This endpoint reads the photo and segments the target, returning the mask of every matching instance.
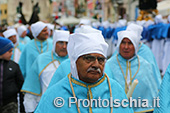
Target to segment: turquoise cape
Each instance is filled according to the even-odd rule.
[[[14,62],[14,58],[15,50],[14,49],[17,48],[18,48],[20,52],[22,52],[25,46],[24,44],[20,43],[18,45],[17,44],[15,48],[14,46],[13,52],[12,50],[13,53],[11,57],[11,61],[12,59]]]
[[[170,109],[170,66],[169,64],[168,68],[167,68],[161,84],[160,90],[158,96],[160,100],[159,101],[159,106],[161,107],[157,107],[154,109],[154,113],[169,113]]]
[[[138,99],[138,97],[141,97],[141,99],[147,99],[148,101],[148,105],[149,105],[148,109],[147,107],[141,108],[143,107],[133,107],[135,113],[136,112],[144,112],[153,111],[153,107],[150,107],[152,104],[153,98],[157,96],[158,91],[158,87],[157,86],[156,81],[154,78],[153,72],[152,71],[152,67],[150,63],[149,63],[141,57],[139,56],[138,55],[139,59],[140,65],[139,65],[137,56],[133,56],[135,57],[130,61],[128,61],[125,59],[120,55],[118,55],[118,59],[122,68],[123,71],[125,75],[125,77],[128,69],[129,67],[131,77],[134,78],[132,81],[136,79],[139,81],[132,95],[133,100],[134,99]],[[116,55],[116,56],[112,56],[106,63],[105,67],[105,71],[108,75],[111,78],[115,80],[126,90],[125,85],[125,79],[122,73],[120,66],[119,66]],[[137,73],[137,71],[139,67],[139,71]],[[134,77],[135,73],[137,75]]]
[[[34,61],[38,56],[39,54],[53,50],[52,49],[52,42],[48,39],[44,41],[40,41],[36,39],[31,40],[28,44],[27,44],[22,52],[19,62],[19,65],[24,78],[25,79],[27,74],[29,73],[29,69],[30,69]]]
[[[70,59],[67,59],[61,63],[54,74],[52,78],[48,87],[48,88],[52,86],[62,79],[66,76],[71,72],[70,65]]]
[[[27,36],[23,37],[25,38],[19,37],[19,42],[25,45],[30,41],[32,40]]]
[[[68,77],[72,75],[68,75],[60,81],[48,89],[47,90],[41,98],[37,108],[36,107],[35,113],[78,113],[77,109],[76,104],[71,104],[71,107],[69,107],[69,97],[73,97],[73,94],[69,83],[69,79]],[[105,75],[101,78],[95,83],[91,84],[85,83],[83,81],[72,78],[71,79],[71,83],[72,83],[75,94],[75,96],[79,99],[98,99],[99,97],[103,100],[104,99],[110,99],[110,94],[108,82],[106,77]],[[120,101],[123,99],[127,99],[127,98],[121,86],[115,81],[111,79],[110,82],[112,94],[113,99],[119,99]],[[92,107],[83,107],[82,103],[80,103],[80,112],[83,113],[110,113],[110,106],[108,107],[96,107],[95,108],[94,103]],[[123,107],[114,108],[116,107],[113,108],[113,113],[133,113],[133,111],[131,108],[127,107],[123,108]],[[55,107],[54,102],[55,98],[58,98],[56,97],[61,97],[63,98],[65,102],[63,107]],[[87,105],[86,102],[85,105]]]
[[[50,52],[43,53],[38,56],[32,65],[30,70],[29,73],[28,73],[21,90],[23,92],[25,92],[36,95],[41,95],[42,93],[41,88],[40,77],[43,71],[51,64],[55,61],[57,60],[60,63],[67,59],[68,57],[68,55],[64,57],[61,57],[57,56],[53,53],[51,52],[53,51],[48,51]]]

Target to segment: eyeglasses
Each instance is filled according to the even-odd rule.
[[[104,57],[98,57],[90,55],[81,56],[83,57],[83,61],[84,60],[88,63],[95,62],[96,60],[97,59],[99,63],[100,64],[104,64],[106,60],[106,58]]]
[[[65,43],[67,45],[68,42],[60,41],[56,42],[61,46],[64,46]]]

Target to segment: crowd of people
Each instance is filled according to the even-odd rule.
[[[97,22],[91,23],[90,20],[82,20],[75,28],[73,33],[70,33],[69,29],[65,26],[56,26],[52,24],[39,21],[28,27],[24,25],[15,26],[9,26],[5,29],[1,29],[0,46],[0,113],[29,113],[33,112],[38,113],[67,113],[71,112],[98,113],[109,112],[120,113],[168,113],[170,107],[169,86],[170,66],[168,66],[170,62],[168,50],[169,50],[170,26],[170,15],[165,23],[161,15],[157,15],[154,21],[138,21],[128,22],[125,20],[120,20],[116,23],[112,24],[107,21],[101,23]],[[124,107],[122,106],[117,107],[111,106],[106,107],[107,103],[100,102],[102,106],[96,106],[92,103],[88,104],[88,102],[86,101],[86,106],[78,100],[92,100],[98,99],[105,100],[117,100],[122,101],[126,99],[126,104],[129,105],[130,100],[127,94],[131,93],[130,97],[136,100],[147,100],[147,107],[136,106],[134,102],[129,106]],[[58,107],[57,104],[56,98],[62,98],[64,102],[62,107]],[[159,97],[158,106],[153,106],[153,102],[156,97]],[[136,87],[132,87],[136,79],[138,83]]]

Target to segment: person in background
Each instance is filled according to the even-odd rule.
[[[12,55],[12,51],[14,47],[13,43],[10,40],[3,37],[0,37],[0,113],[18,113],[17,97],[17,93],[19,93],[21,88],[24,81],[21,71],[18,64],[11,60],[10,60]]]
[[[29,69],[30,69],[34,61],[38,56],[39,55],[42,53],[47,52],[52,50],[52,44],[51,40],[48,39],[48,31],[47,24],[44,23],[40,21],[38,22],[37,22],[31,25],[31,30],[34,37],[34,39],[32,40],[27,44],[22,52],[19,63],[24,79],[25,79],[28,73],[29,73]]]
[[[138,81],[138,83],[132,95],[132,98],[137,100],[140,97],[143,101],[143,99],[147,99],[149,107],[136,107],[134,103],[133,104],[133,108],[134,112],[148,112],[153,111],[152,103],[155,96],[156,97],[157,96],[159,84],[158,85],[153,72],[152,65],[140,56],[137,54],[139,42],[140,41],[138,37],[140,37],[140,34],[136,32],[132,31],[125,30],[123,31],[118,32],[118,40],[117,49],[118,53],[110,58],[106,63],[105,70],[105,71],[111,79],[113,79],[117,81],[121,85],[125,92],[127,94],[131,86],[135,79],[139,80]]]
[[[11,58],[11,59],[17,63],[18,63],[23,49],[25,46],[24,44],[23,46],[23,44],[19,42],[18,35],[15,29],[9,29],[5,31],[4,30],[3,34],[5,38],[7,38],[12,41],[14,45],[13,54]]]
[[[68,31],[56,30],[54,31],[53,42],[53,50],[45,53],[40,54],[34,62],[25,80],[21,91],[25,93],[24,97],[24,101],[25,111],[28,112],[34,112],[35,109],[38,104],[41,97],[43,95],[47,88],[54,73],[57,69],[60,64],[61,63],[68,58],[67,51],[67,44],[69,36],[69,32]]]
[[[17,29],[17,30],[19,37],[19,42],[25,45],[31,40],[27,35],[26,37],[27,32],[27,28],[23,25],[21,27],[20,25]]]

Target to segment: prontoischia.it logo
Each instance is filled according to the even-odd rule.
[[[97,99],[78,99],[74,97],[69,97],[68,102],[69,107],[70,107],[75,104],[77,103],[79,108],[80,106],[87,107],[113,107],[117,108],[118,107],[144,107],[142,108],[149,107],[160,107],[159,104],[159,99],[160,101],[159,97],[155,98],[153,98],[152,106],[149,106],[149,101],[146,99],[141,99],[139,96],[138,99],[133,99],[131,96],[128,101],[128,99],[118,100],[120,99],[113,99],[112,97],[109,99],[101,99],[100,97]],[[62,97],[59,97],[55,98],[53,102],[56,107],[63,107],[65,103],[65,101]]]

